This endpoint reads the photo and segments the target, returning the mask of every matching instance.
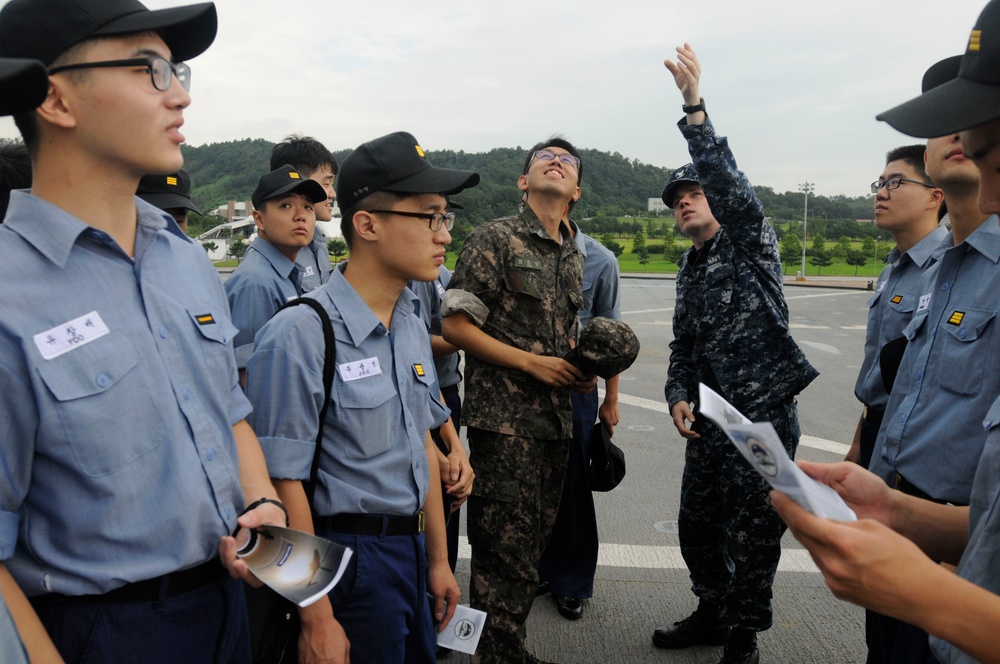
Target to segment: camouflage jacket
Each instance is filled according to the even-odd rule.
[[[582,307],[583,258],[565,225],[561,245],[552,239],[529,207],[520,214],[494,220],[477,228],[467,237],[442,305],[443,317],[458,312],[465,313],[486,333],[505,344],[539,355],[563,357],[570,349],[570,339],[576,336],[578,325],[577,311]],[[545,439],[572,438],[572,411],[569,388],[553,388],[525,373],[486,362],[466,352],[465,365],[465,401],[462,412],[462,424],[503,434]]]
[[[699,381],[711,385],[751,419],[800,393],[818,374],[789,334],[787,305],[784,298],[781,267],[776,234],[764,217],[762,206],[745,175],[738,169],[725,137],[717,135],[709,119],[702,125],[689,126],[683,118],[679,124],[711,209],[721,228],[703,248],[707,255],[698,256],[692,247],[682,257],[676,281],[677,295],[673,321],[674,340],[670,343],[671,353],[665,392],[669,405],[697,399]]]

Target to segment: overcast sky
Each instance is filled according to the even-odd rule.
[[[728,137],[739,164],[753,182],[786,192],[809,180],[819,194],[861,196],[881,171],[886,150],[915,141],[874,120],[874,115],[917,95],[925,68],[942,58],[963,52],[969,33],[986,0],[817,1],[813,0],[593,0],[507,1],[379,0],[217,0],[220,23],[215,45],[192,62],[192,102],[182,131],[191,145],[247,138],[278,140],[290,132],[310,133],[332,149],[349,148],[395,130],[410,130],[426,149],[485,151],[495,147],[526,146],[560,132],[580,147],[613,152],[659,166],[676,167],[688,161],[686,147],[674,125],[681,116],[681,98],[662,62],[683,40],[692,43],[703,65],[701,91],[717,129]],[[18,135],[12,121],[0,120],[0,137]],[[177,0],[145,0],[151,9],[176,5]]]

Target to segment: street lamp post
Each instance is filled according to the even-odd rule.
[[[807,230],[808,208],[808,197],[810,192],[813,191],[814,184],[807,181],[803,183],[799,186],[799,190],[805,194],[803,229],[802,254],[801,273],[801,280],[805,280],[805,268],[806,250]]]

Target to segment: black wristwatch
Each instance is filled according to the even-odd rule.
[[[687,114],[691,114],[695,113],[699,111],[705,111],[705,102],[703,98],[700,98],[698,105],[682,105],[682,111]]]

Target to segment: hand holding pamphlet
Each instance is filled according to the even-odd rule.
[[[353,553],[351,549],[322,538],[295,530],[271,525],[265,525],[251,531],[248,541],[237,553],[257,578],[277,593],[301,607],[307,607],[329,592],[341,578]]]
[[[482,611],[471,608],[465,605],[458,605],[447,627],[436,635],[436,641],[438,646],[473,655],[475,654],[487,614]]]
[[[740,452],[773,488],[786,494],[807,511],[824,518],[846,521],[856,521],[857,517],[836,491],[806,475],[789,456],[770,422],[753,423],[722,397],[704,384],[699,385],[700,413],[721,428]]]

